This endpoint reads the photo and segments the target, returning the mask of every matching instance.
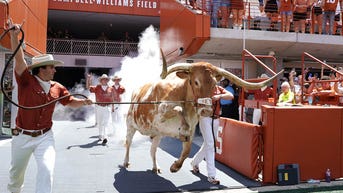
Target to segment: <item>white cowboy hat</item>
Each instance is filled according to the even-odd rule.
[[[109,78],[106,74],[102,74],[101,78],[100,76],[99,79],[100,80],[105,79],[109,80]]]
[[[115,75],[112,79],[113,81],[117,80],[121,81],[122,78],[118,77],[120,76]]]
[[[264,74],[261,74],[260,78],[269,78],[269,76],[268,75],[263,73]]]
[[[43,66],[52,65],[56,66],[57,65],[61,65],[65,63],[63,62],[58,60],[54,60],[53,56],[50,54],[41,54],[43,55],[34,56],[32,59],[32,65],[28,66],[29,70],[32,70],[34,68]]]

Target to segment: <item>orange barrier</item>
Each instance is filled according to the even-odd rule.
[[[25,33],[25,52],[30,55],[34,56],[40,53],[46,53],[46,35],[47,25],[48,2],[39,0],[31,0],[29,4],[25,1],[17,0],[9,1],[9,15],[3,14],[6,12],[0,13],[0,24],[2,25],[6,23],[8,17],[12,18],[13,22],[19,24],[23,23],[22,27]],[[0,43],[3,47],[10,48],[10,39],[8,34]],[[6,9],[4,4],[0,4],[0,10],[5,10]],[[0,33],[4,32],[3,31],[3,25],[0,29]]]
[[[226,118],[220,118],[220,125],[218,133],[217,146],[216,160],[232,168],[246,176],[252,179],[257,179],[260,171],[259,156],[259,148],[261,132],[261,127],[257,125]]]
[[[201,12],[197,14],[193,9],[193,11],[185,6],[174,0],[165,0],[161,1],[160,8],[160,44],[161,48],[165,54],[168,63],[177,61],[178,60],[192,55],[198,52],[204,42],[210,38],[210,16]]]
[[[263,163],[263,183],[273,183],[277,182],[277,166],[280,164],[288,164],[295,163],[299,164],[300,176],[300,181],[305,181],[309,179],[317,179],[321,180],[325,179],[325,172],[329,167],[332,179],[338,178],[343,176],[343,161],[342,157],[343,153],[342,148],[343,140],[342,136],[343,126],[343,118],[342,120],[343,111],[343,107],[333,106],[328,107],[320,106],[281,107],[269,106],[262,106],[262,121],[264,148]]]

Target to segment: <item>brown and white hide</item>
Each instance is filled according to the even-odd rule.
[[[133,102],[128,111],[127,120],[126,153],[124,163],[125,168],[129,166],[129,152],[133,137],[136,131],[139,131],[141,134],[150,136],[152,140],[151,150],[150,151],[153,163],[153,172],[160,172],[156,158],[156,151],[163,136],[168,136],[180,139],[183,143],[183,149],[179,158],[170,167],[170,172],[177,172],[181,167],[184,161],[189,155],[195,127],[198,122],[199,115],[206,116],[212,115],[212,105],[199,105],[195,102],[200,98],[211,98],[211,94],[216,84],[223,76],[231,80],[235,80],[235,84],[246,86],[250,88],[256,87],[260,88],[271,82],[276,76],[261,83],[249,83],[243,82],[237,77],[227,77],[233,75],[216,67],[209,63],[203,62],[198,63],[173,65],[169,67],[166,78],[153,83],[147,84],[143,86],[138,90],[133,93],[131,100]],[[157,102],[154,104],[150,103]]]

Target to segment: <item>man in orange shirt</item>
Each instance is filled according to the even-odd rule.
[[[55,143],[52,128],[52,117],[56,102],[41,108],[30,110],[19,108],[16,119],[16,127],[12,131],[11,163],[10,170],[10,180],[7,187],[10,192],[15,193],[21,192],[23,185],[26,168],[32,154],[33,154],[37,163],[36,193],[52,193],[53,173],[55,162]],[[59,101],[61,104],[73,107],[83,107],[81,106],[92,104],[92,101],[88,99],[78,99],[71,96],[66,88],[57,82],[52,80],[56,71],[55,66],[63,64],[63,61],[54,60],[52,55],[47,54],[36,56],[32,58],[32,65],[28,66],[24,58],[24,54],[21,45],[15,57],[15,66],[14,70],[17,83],[18,93],[18,101],[19,105],[30,107],[41,105],[61,97],[66,97]],[[12,50],[15,50],[19,44],[18,37],[20,26],[9,20],[9,28],[15,27],[10,32]]]
[[[114,102],[121,102],[121,95],[125,92],[125,88],[124,86],[120,84],[121,78],[117,75],[113,77],[112,80],[114,83],[113,87],[112,85],[114,92]],[[114,123],[121,123],[122,119],[122,117],[120,113],[121,111],[120,106],[119,104],[115,104],[114,109],[112,112],[112,119],[113,125],[117,125]]]
[[[266,86],[256,90],[252,91],[254,94],[254,99],[257,101],[268,101],[268,97],[269,98],[275,97],[273,95],[273,88],[270,86]],[[261,118],[261,113],[262,113],[260,108],[254,108],[253,115],[253,124],[260,124]],[[262,78],[269,78],[267,74],[263,74],[259,77]]]
[[[194,157],[191,163],[193,169],[192,172],[195,173],[199,173],[199,168],[198,166],[201,161],[206,160],[207,170],[208,181],[212,184],[220,184],[220,181],[216,178],[215,157],[215,139],[217,135],[219,125],[220,107],[220,99],[230,100],[234,99],[233,94],[223,88],[223,87],[216,85],[212,92],[212,100],[213,116],[209,117],[200,116],[199,121],[199,125],[201,133],[204,139],[203,143],[201,147]]]
[[[323,3],[323,12],[322,29],[322,33],[331,35],[334,33],[333,31],[335,14],[338,3],[339,1],[340,3],[341,9],[342,11],[343,5],[342,6],[343,1],[341,0],[324,0]],[[327,22],[329,22],[329,26],[328,31],[326,29]]]
[[[107,130],[109,125],[109,121],[111,113],[111,110],[114,111],[114,105],[109,103],[113,102],[114,98],[114,89],[108,85],[108,83],[110,79],[106,74],[103,74],[99,79],[99,84],[95,86],[91,86],[91,79],[92,81],[91,75],[87,75],[87,80],[86,84],[87,90],[88,88],[90,92],[95,93],[96,101],[97,102],[102,102],[97,104],[96,109],[96,119],[98,123],[99,135],[99,140],[102,140],[102,144],[106,146],[107,140]]]

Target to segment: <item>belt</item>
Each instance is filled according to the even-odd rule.
[[[21,129],[17,127],[14,129],[12,129],[12,135],[16,136],[20,134],[20,133],[31,136],[32,137],[36,137],[42,135],[50,130],[52,128],[47,128],[40,130],[32,130],[32,132],[27,130],[25,130]]]
[[[213,119],[217,119],[221,117],[218,115],[214,115],[210,117]]]

